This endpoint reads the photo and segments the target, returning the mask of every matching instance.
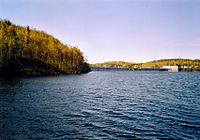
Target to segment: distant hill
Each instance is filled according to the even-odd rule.
[[[130,62],[116,61],[112,61],[101,63],[91,64],[91,67],[95,67],[112,68],[126,68],[130,69],[139,68],[161,68],[163,66],[171,66],[178,65],[182,71],[200,71],[200,60],[198,59],[194,60],[188,59],[184,59],[178,58],[176,59],[164,59],[152,61],[144,63],[134,63]]]
[[[58,74],[63,73],[61,74],[74,73],[82,73],[90,71],[89,64],[86,63],[84,59],[83,54],[77,47],[73,47],[62,43],[57,39],[43,31],[41,31],[34,29],[30,29],[27,25],[27,27],[18,26],[13,24],[7,20],[0,20],[0,68],[1,72],[9,74],[32,75],[39,75]]]
[[[142,64],[129,62],[119,61],[108,61],[110,62],[98,63],[89,65],[92,67],[96,67],[109,68],[131,68],[138,67]]]

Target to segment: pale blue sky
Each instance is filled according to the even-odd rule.
[[[4,19],[6,18],[16,24],[25,26],[28,25],[39,30],[43,30],[47,32],[60,40],[64,43],[78,46],[88,59],[90,63],[109,61],[118,61],[116,60],[135,62],[143,62],[165,58],[188,58],[195,59],[200,58],[200,0],[0,0],[0,18]]]

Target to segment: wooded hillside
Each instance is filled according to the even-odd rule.
[[[31,29],[27,26],[28,27],[17,26],[13,24],[7,20],[0,20],[0,66],[3,71],[10,71],[18,73],[27,75],[52,74],[56,74],[63,73],[63,74],[70,73],[82,73],[90,71],[89,65],[85,61],[82,53],[77,47],[73,47],[62,43],[57,39],[43,31],[39,31],[35,29]]]

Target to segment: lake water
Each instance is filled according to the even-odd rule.
[[[0,78],[0,139],[53,139],[57,140],[64,139],[151,139],[200,139],[200,73],[189,73],[149,72],[119,71],[93,71],[87,74],[75,75],[65,75],[45,77],[41,77],[15,78],[11,79],[5,78]]]

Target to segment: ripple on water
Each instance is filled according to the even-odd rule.
[[[157,72],[108,71],[98,71],[80,75],[56,76],[31,78],[5,79],[0,79],[0,139],[92,139],[182,139],[200,139],[200,73],[179,73]]]

